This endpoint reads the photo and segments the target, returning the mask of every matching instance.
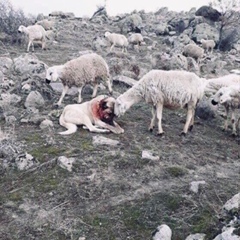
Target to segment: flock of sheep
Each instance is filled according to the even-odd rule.
[[[240,107],[240,76],[236,74],[230,74],[226,76],[213,79],[208,79],[201,78],[192,72],[175,70],[170,71],[158,70],[151,70],[146,74],[131,88],[117,98],[115,102],[114,111],[115,115],[119,116],[123,114],[134,104],[144,99],[148,103],[152,104],[152,118],[150,123],[149,130],[152,131],[157,119],[158,122],[158,134],[162,135],[164,132],[162,128],[162,113],[164,108],[174,109],[187,108],[187,115],[185,124],[182,133],[184,135],[191,130],[194,124],[194,117],[196,106],[203,96],[210,93],[213,97],[212,104],[222,104],[226,111],[226,118],[224,128],[226,131],[228,127],[228,116],[231,111],[232,134],[236,136],[240,118],[236,116],[236,109]],[[67,62],[63,65],[49,67],[46,74],[46,82],[61,80],[64,86],[62,94],[57,104],[60,106],[67,90],[73,86],[77,87],[79,92],[78,103],[82,102],[81,91],[86,84],[91,84],[93,88],[92,98],[96,97],[100,78],[108,88],[110,95],[112,92],[112,82],[110,76],[108,65],[101,55],[94,53],[81,55],[80,57]],[[117,46],[122,48],[122,52],[126,52],[129,44],[133,44],[139,46],[144,43],[142,33],[134,33],[128,38],[122,34],[106,32],[105,36],[111,44],[110,51],[113,51],[114,47]],[[202,48],[197,45],[191,43],[185,46],[182,54],[193,58],[198,62],[203,58],[205,52],[212,52],[215,45],[214,40],[201,40]],[[20,26],[18,30],[25,33],[29,39],[27,50],[28,52],[31,45],[34,52],[33,40],[42,40],[42,48],[45,48],[46,32],[43,27],[38,25],[28,26],[29,27]]]

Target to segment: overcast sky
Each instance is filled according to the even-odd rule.
[[[15,7],[20,8],[27,14],[29,13],[36,15],[40,13],[47,15],[53,11],[73,12],[76,17],[81,17],[86,16],[91,17],[96,10],[98,5],[104,5],[104,0],[10,0]],[[194,7],[198,8],[204,5],[208,5],[210,0],[183,0],[185,1],[177,0],[107,0],[107,13],[112,16],[122,13],[129,13],[135,10],[139,11],[144,10],[147,12],[153,11],[153,12],[157,11],[160,7],[168,7],[169,10],[178,11],[182,10],[187,11]]]

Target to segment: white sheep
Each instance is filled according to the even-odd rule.
[[[115,33],[105,32],[105,35],[104,35],[108,40],[111,44],[110,51],[111,52],[115,46],[123,47],[122,48],[122,52],[127,52],[128,42],[128,40],[124,35]]]
[[[200,41],[202,45],[203,49],[207,50],[205,51],[207,52],[211,52],[212,53],[215,46],[216,45],[214,40],[209,40],[201,39],[201,41]]]
[[[128,38],[128,40],[129,44],[136,45],[137,45],[138,48],[141,44],[142,44],[144,40],[142,34],[140,33],[132,33]]]
[[[182,134],[185,135],[187,131],[192,129],[194,122],[194,117],[196,105],[201,98],[204,94],[204,90],[206,82],[206,79],[199,78],[196,74],[190,72],[177,70],[166,71],[162,70],[152,70],[146,74],[136,83],[132,87],[122,94],[116,99],[114,112],[116,116],[123,115],[133,104],[137,103],[143,99],[148,103],[150,103],[153,105],[152,110],[152,117],[150,125],[148,130],[152,131],[154,127],[156,119],[158,119],[158,135],[162,135],[164,132],[162,128],[162,111],[164,107],[170,109],[187,108],[187,117],[185,125]]]
[[[28,41],[27,52],[29,52],[29,49],[32,44],[32,51],[34,51],[34,45],[33,41],[41,41],[42,47],[42,49],[45,49],[46,47],[46,32],[44,28],[40,25],[31,25],[27,27],[26,27],[22,25],[18,27],[18,32],[26,34],[27,38],[28,36]]]
[[[191,57],[195,59],[198,64],[200,63],[200,61],[204,56],[204,49],[193,43],[190,43],[186,45],[185,44],[182,54],[187,57]]]
[[[78,104],[82,101],[81,93],[83,88],[87,83],[93,85],[93,89],[92,98],[96,96],[98,88],[99,80],[103,80],[103,82],[108,88],[110,95],[112,92],[112,82],[110,78],[109,67],[105,60],[99,55],[95,53],[88,53],[90,54],[85,54],[75,59],[71,60],[67,62],[63,65],[54,66],[47,69],[46,76],[46,82],[49,83],[52,81],[56,81],[59,77],[63,85],[63,90],[60,98],[57,104],[59,107],[61,104],[63,99],[69,88],[75,85],[78,89]]]
[[[207,79],[207,84],[205,88],[205,95],[210,96],[216,93],[221,87],[225,87],[238,84],[240,85],[240,75],[236,74],[229,74],[224,76],[210,79]]]
[[[236,119],[236,109],[240,108],[240,85],[231,85],[233,86],[224,87],[220,88],[213,97],[212,101],[211,101],[213,105],[217,105],[219,103],[224,106],[225,112],[226,113],[224,126],[223,130],[226,131],[227,131],[228,127],[228,119],[231,111],[232,134],[234,136],[238,135],[237,134],[236,127],[239,123]]]

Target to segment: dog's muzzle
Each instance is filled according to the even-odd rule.
[[[19,31],[18,29],[18,33],[21,33],[20,29]]]
[[[50,84],[51,81],[48,79],[45,80],[47,84]]]
[[[213,105],[217,105],[219,103],[217,102],[213,99],[211,102]]]

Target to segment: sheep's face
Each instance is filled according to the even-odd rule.
[[[116,99],[114,109],[114,113],[117,117],[122,115],[126,112],[127,108],[127,105],[119,99]]]
[[[18,31],[20,33],[22,33],[24,30],[24,26],[20,25],[22,26],[19,26]]]
[[[229,102],[232,102],[234,98],[234,96],[233,92],[229,89],[228,91],[224,92],[220,98],[220,101],[218,101],[222,104]]]
[[[110,34],[110,32],[105,32],[104,36],[107,38]]]
[[[48,69],[46,75],[46,82],[49,83],[52,81],[56,81],[57,80],[59,76],[58,77],[58,73],[56,69],[57,68],[51,67],[49,68]]]
[[[223,87],[219,89],[213,97],[212,101],[210,102],[214,105],[217,105],[220,101],[220,99],[222,96],[226,91],[226,87]]]

